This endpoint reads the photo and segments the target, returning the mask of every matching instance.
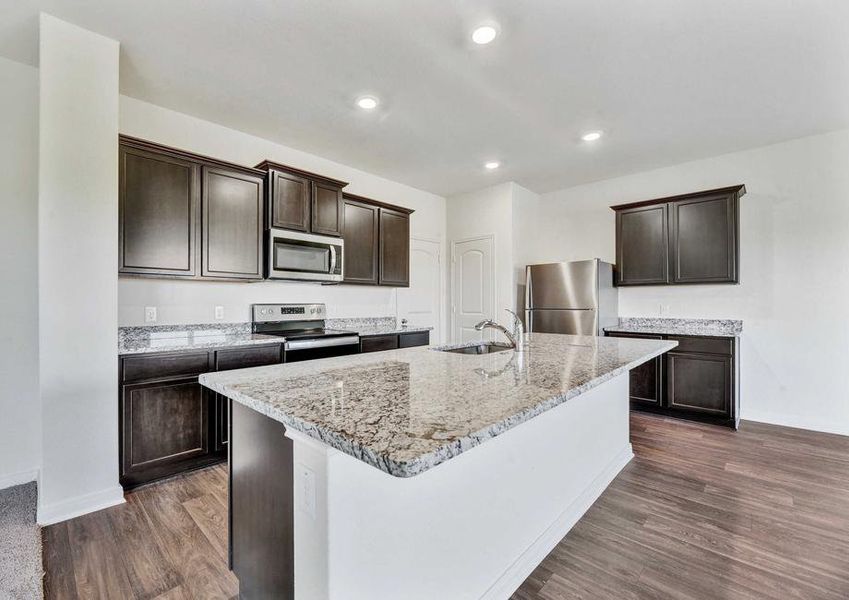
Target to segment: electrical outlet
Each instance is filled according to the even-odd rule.
[[[144,319],[145,323],[155,323],[157,320],[157,307],[144,307]]]
[[[300,508],[304,510],[313,520],[316,516],[316,492],[315,473],[309,468],[299,463],[298,465],[298,476],[300,479]]]
[[[224,318],[224,307],[222,306],[215,306],[214,311],[214,316],[216,320],[220,320]]]

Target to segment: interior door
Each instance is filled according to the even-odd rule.
[[[440,243],[436,241],[412,238],[410,242],[410,284],[408,288],[399,288],[397,298],[399,319],[407,319],[410,326],[421,327],[433,327],[434,341],[441,340],[441,318],[442,308]]]
[[[482,335],[473,328],[481,319],[496,318],[493,293],[495,288],[493,255],[493,237],[482,237],[453,243],[452,250],[452,342],[462,342],[480,340]]]

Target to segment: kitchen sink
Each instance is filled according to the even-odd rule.
[[[463,354],[471,354],[476,355],[500,352],[513,349],[513,346],[508,344],[492,342],[482,342],[474,345],[468,346],[442,348],[438,348],[439,351]]]

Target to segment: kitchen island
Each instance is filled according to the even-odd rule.
[[[675,342],[530,333],[524,350],[472,355],[444,352],[437,348],[415,348],[201,375],[200,383],[231,399],[230,466],[230,559],[244,598],[507,598],[557,543],[632,457],[628,428],[628,371],[675,346]]]

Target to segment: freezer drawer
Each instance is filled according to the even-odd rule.
[[[563,309],[556,310],[535,309],[526,311],[526,323],[528,331],[532,332],[583,335],[598,335],[598,316],[597,311],[590,309],[577,310]]]

